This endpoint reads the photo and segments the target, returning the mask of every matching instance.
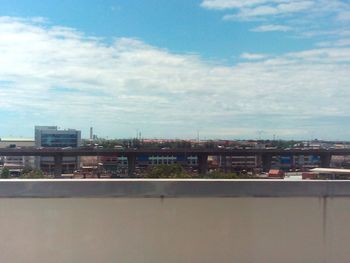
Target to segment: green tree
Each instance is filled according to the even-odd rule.
[[[37,169],[25,168],[22,172],[20,178],[25,179],[37,179],[44,178],[44,175],[42,171]]]
[[[215,171],[211,173],[208,173],[208,177],[214,179],[237,179],[240,177],[235,173],[226,173]]]
[[[1,172],[1,178],[4,179],[10,178],[10,170],[6,167],[4,167]]]
[[[168,165],[162,164],[164,165],[156,165],[149,168],[144,175],[145,178],[192,178],[191,174],[187,173],[186,172],[181,165],[177,164],[172,164]]]
[[[240,173],[242,174],[234,173],[227,173],[216,171],[214,171],[209,173],[204,176],[205,178],[216,179],[248,179],[253,178],[253,177],[247,174]]]

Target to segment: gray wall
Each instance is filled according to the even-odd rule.
[[[0,262],[46,262],[82,262],[86,263],[137,262],[161,263],[166,262],[196,262],[203,263],[224,262],[291,263],[350,262],[350,253],[348,248],[350,241],[350,197],[343,191],[342,196],[326,195],[303,196],[299,194],[285,196],[271,193],[269,197],[235,196],[220,197],[213,193],[201,196],[201,190],[194,196],[183,196],[188,194],[176,194],[172,197],[159,197],[156,192],[163,186],[147,197],[136,197],[137,187],[142,193],[143,181],[133,181],[134,188],[129,186],[125,188],[124,196],[110,197],[113,185],[101,187],[98,182],[77,182],[82,192],[76,194],[74,188],[67,186],[68,192],[59,188],[53,195],[61,195],[61,198],[51,198],[42,192],[36,195],[30,191],[39,189],[41,184],[23,181],[21,185],[27,185],[26,192],[17,184],[4,183],[14,192],[17,187],[20,191],[15,195],[5,191],[0,181],[0,227]],[[98,191],[87,190],[86,183],[92,183]],[[49,188],[46,181],[45,188],[54,191],[55,182]],[[105,187],[106,197],[97,194]],[[192,184],[192,191],[196,193],[196,186]],[[308,184],[306,188],[313,188],[315,184]],[[58,181],[57,186],[66,182]],[[264,183],[259,183],[259,187],[264,187]],[[170,184],[165,181],[163,187]],[[70,190],[72,197],[67,197]]]

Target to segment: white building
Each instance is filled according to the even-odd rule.
[[[0,162],[2,166],[8,168],[12,174],[19,173],[26,167],[27,168],[35,168],[35,158],[32,156],[0,156]],[[19,148],[34,147],[36,142],[32,139],[14,138],[2,138],[4,139],[0,139],[0,148]]]

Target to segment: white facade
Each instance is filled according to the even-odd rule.
[[[12,171],[21,171],[24,167],[30,168],[34,168],[35,166],[35,160],[33,156],[0,156],[0,160],[3,166],[9,168],[11,172]],[[12,138],[10,139],[0,139],[0,148],[19,148],[34,147],[35,143],[33,139],[25,139],[21,138],[17,139]]]

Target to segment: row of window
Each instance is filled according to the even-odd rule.
[[[165,159],[161,160],[159,159],[157,160],[149,160],[148,163],[149,165],[166,164],[175,164],[179,162],[176,160]],[[114,163],[116,163],[118,165],[128,165],[128,164],[127,160],[117,160],[113,161],[109,160],[109,164]],[[194,165],[198,164],[196,160],[189,160],[188,159],[187,164]],[[140,164],[144,163],[145,162],[140,162]],[[106,161],[105,164],[108,164]],[[182,161],[181,163],[183,163]]]
[[[61,148],[66,147],[78,147],[78,135],[76,134],[42,134],[41,137],[41,146],[44,147],[57,147]]]

